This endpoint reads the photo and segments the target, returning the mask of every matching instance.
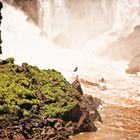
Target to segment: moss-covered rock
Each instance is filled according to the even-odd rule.
[[[6,117],[7,120],[10,120],[10,115],[14,115],[17,118],[22,119],[22,117],[27,116],[33,115],[34,113],[41,116],[42,117],[54,116],[72,108],[76,105],[78,101],[76,100],[75,96],[80,94],[79,93],[76,89],[74,89],[72,85],[68,83],[65,79],[61,74],[61,73],[54,70],[41,70],[39,69],[35,66],[28,65],[27,63],[23,63],[22,66],[17,66],[19,65],[14,64],[14,59],[12,58],[8,58],[8,59],[0,61],[0,117],[1,121]]]
[[[102,123],[102,119],[97,109],[99,105],[90,95],[84,95],[79,82],[77,78],[71,85],[61,74],[61,73],[53,69],[51,70],[40,70],[38,67],[29,65],[27,63],[23,63],[22,66],[15,65],[13,58],[9,58],[5,60],[0,60],[0,139],[32,139],[37,140],[52,139],[57,140],[59,139],[64,140],[68,140],[69,136],[85,131],[96,131],[97,129],[94,123],[96,119]]]

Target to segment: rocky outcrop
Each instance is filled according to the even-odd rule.
[[[39,25],[40,11],[40,5],[39,0],[5,0],[3,1],[10,5],[18,9],[19,9],[25,13],[28,17],[28,18],[27,20],[31,21],[37,25]]]
[[[26,119],[24,122],[20,123],[18,121],[14,121],[11,126],[8,127],[3,129],[4,128],[0,128],[0,138],[4,140],[8,139],[19,140],[31,139],[38,140],[45,140],[43,139],[50,140],[67,140],[70,135],[74,135],[81,132],[85,132],[96,131],[97,129],[95,125],[94,126],[94,122],[97,118],[98,121],[102,122],[101,116],[95,107],[95,103],[93,97],[88,95],[83,95],[85,96],[81,96],[79,103],[79,104],[74,107],[75,108],[66,112],[65,112],[64,116],[60,117],[49,117],[45,119],[41,119],[41,120],[36,116],[35,118],[35,116],[29,119]]]
[[[94,126],[94,122],[97,118],[98,121],[102,123],[102,119],[97,109],[100,104],[97,104],[97,102],[100,103],[97,100],[99,99],[94,98],[90,95],[83,94],[85,95],[81,96],[79,104],[82,112],[82,114],[77,124],[77,128],[79,132],[83,132],[96,131],[97,129],[95,125]]]
[[[135,74],[136,76],[139,71],[140,73],[140,68],[136,67],[128,67],[130,68],[126,69],[126,73],[131,74]]]
[[[31,139],[38,140],[67,140],[70,135],[74,135],[78,133],[83,132],[96,131],[97,129],[93,122],[96,120],[102,122],[101,117],[97,109],[101,102],[96,98],[91,97],[93,96],[83,94],[82,88],[78,79],[71,84],[67,82],[63,76],[58,72],[54,70],[40,70],[35,66],[28,65],[27,63],[23,63],[22,66],[14,65],[14,58],[9,58],[5,60],[0,60],[0,123],[0,139],[4,140],[8,139],[19,140]]]
[[[83,91],[81,87],[81,85],[78,79],[78,76],[76,79],[72,84],[75,89],[77,89],[77,92],[78,90],[80,94],[83,95]]]
[[[135,27],[133,32],[127,36],[123,38],[119,39],[108,46],[107,49],[102,53],[116,59],[124,59],[129,61],[129,66],[130,70],[126,70],[126,72],[133,74],[132,70],[133,71],[140,71],[139,69],[140,69],[140,40],[139,38],[140,34],[140,26],[137,26]]]
[[[1,12],[2,6],[3,8],[2,2],[0,2],[0,27],[1,25],[2,16]],[[1,30],[0,33],[0,54],[2,53],[1,42],[2,44],[1,34]]]

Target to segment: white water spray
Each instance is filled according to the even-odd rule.
[[[90,0],[86,1],[80,0],[76,1],[58,0],[60,1],[52,0],[43,0],[41,1],[42,23],[42,30],[40,33],[40,29],[36,27],[32,24],[27,22],[26,19],[27,18],[22,12],[4,4],[4,7],[2,11],[3,17],[2,26],[3,52],[2,57],[8,57],[12,56],[15,57],[18,63],[24,62],[26,61],[32,64],[35,64],[45,68],[51,67],[55,68],[61,67],[73,67],[77,65],[77,64],[81,64],[88,60],[93,59],[93,55],[87,56],[93,53],[99,54],[107,45],[111,43],[117,39],[127,35],[133,30],[134,26],[140,24],[139,12],[140,6],[140,0],[123,0],[125,1],[117,0],[113,0],[109,1],[105,0],[95,0],[94,2]],[[39,35],[43,33],[43,37]],[[68,45],[71,48],[67,48]]]
[[[50,68],[54,68],[58,70],[64,69],[68,69],[72,68],[72,69],[78,64],[80,65],[81,62],[83,62],[83,56],[78,52],[71,49],[65,48],[62,49],[58,46],[54,45],[54,43],[50,40],[44,36],[41,36],[40,33],[41,33],[39,28],[28,22],[26,20],[27,17],[20,11],[13,8],[5,4],[3,10],[2,9],[3,18],[2,25],[1,29],[2,29],[3,49],[3,53],[0,58],[14,57],[17,63],[21,65],[22,62],[27,62],[30,64],[39,66],[41,68],[46,68],[44,69]]]
[[[111,24],[112,22],[111,28],[108,30],[107,30],[95,38],[94,38],[87,43],[87,45],[89,48],[94,47],[92,49],[94,53],[101,53],[103,49],[104,50],[107,49],[108,45],[117,40],[118,39],[128,36],[129,34],[133,32],[135,26],[140,25],[140,0],[123,0],[125,1],[119,0],[111,0],[113,1],[102,0],[102,7],[104,14],[106,17],[107,20],[108,18]]]

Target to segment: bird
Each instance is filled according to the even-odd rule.
[[[77,66],[74,70],[75,73],[78,69],[78,68]]]

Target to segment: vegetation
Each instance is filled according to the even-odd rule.
[[[43,117],[48,117],[49,115],[54,116],[65,111],[70,109],[77,104],[78,101],[76,100],[75,96],[79,96],[79,92],[70,84],[69,84],[61,74],[61,73],[54,70],[40,70],[38,67],[29,65],[27,63],[23,63],[22,66],[17,66],[19,65],[14,64],[14,60],[13,58],[9,58],[5,60],[0,60],[0,120],[8,119],[12,116],[19,119],[30,116],[35,115]]]

